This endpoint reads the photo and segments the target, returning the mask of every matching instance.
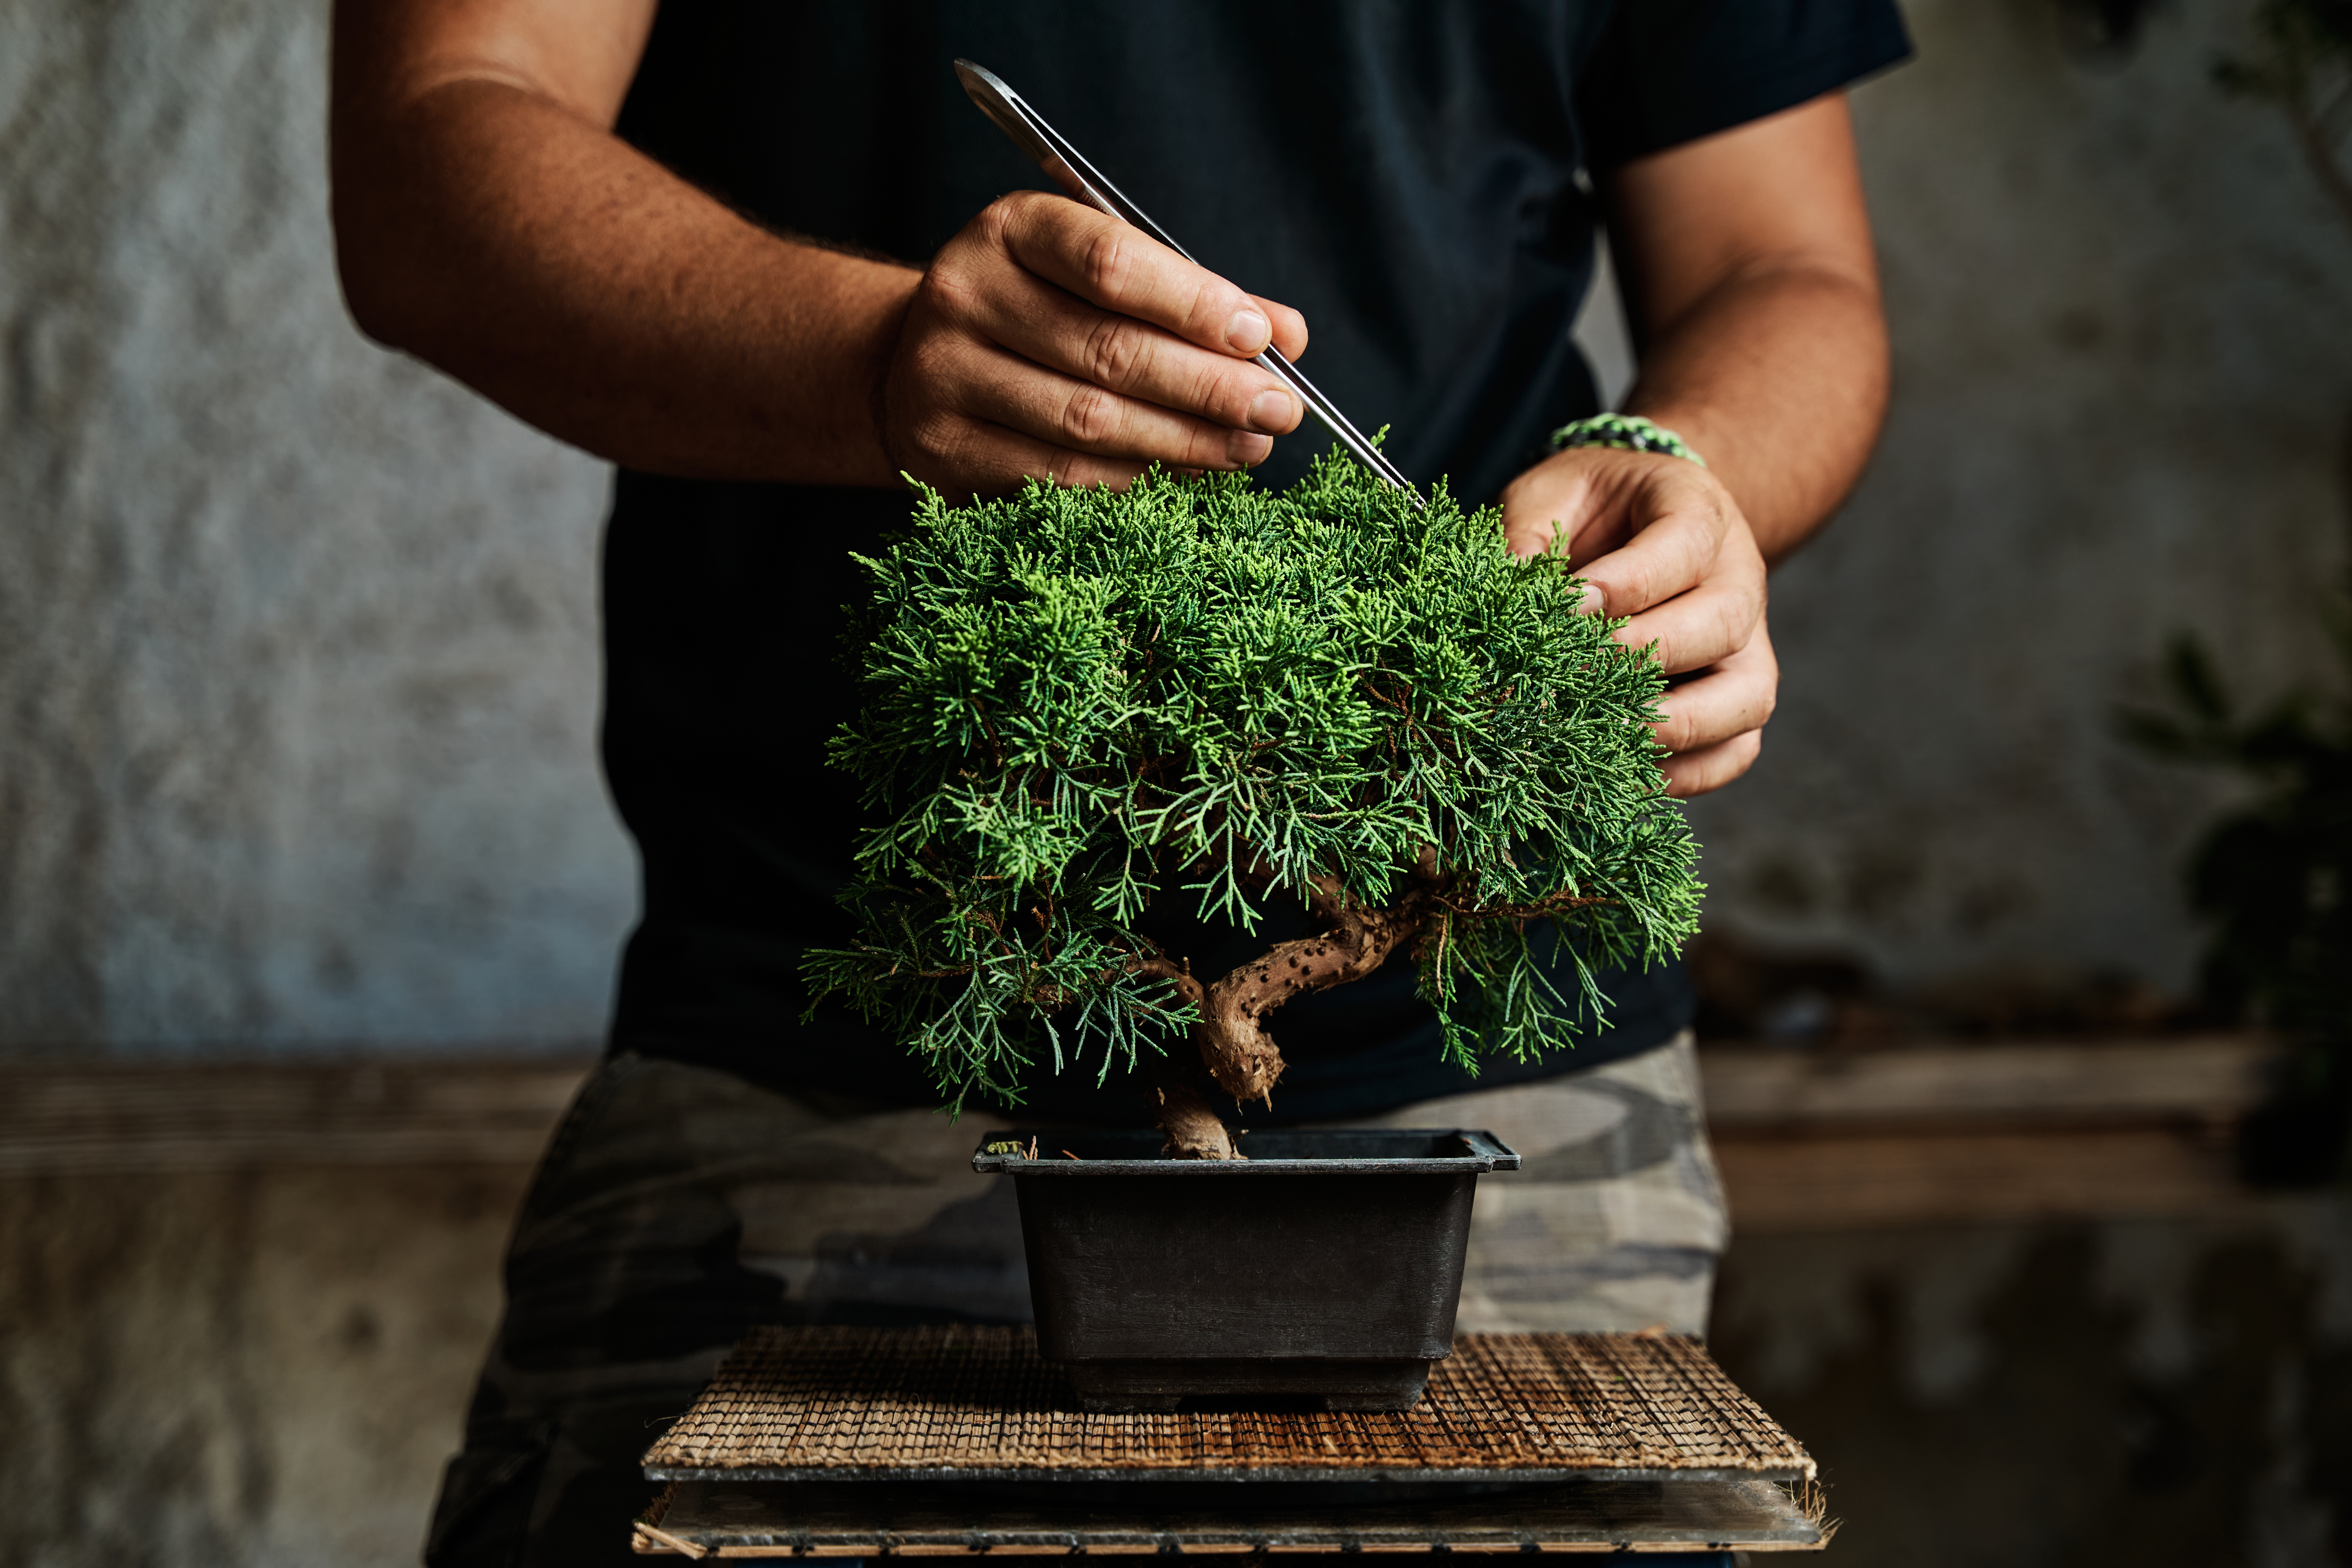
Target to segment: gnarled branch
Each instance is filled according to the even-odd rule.
[[[1338,877],[1327,874],[1313,878],[1305,894],[1310,913],[1328,925],[1319,934],[1282,943],[1209,985],[1201,1004],[1202,1020],[1194,1032],[1203,1061],[1219,1087],[1241,1102],[1260,1101],[1271,1107],[1271,1092],[1284,1068],[1283,1060],[1265,1023],[1275,1009],[1297,996],[1360,979],[1378,970],[1402,945],[1412,942],[1441,896],[1444,883],[1417,869],[1407,892],[1391,907],[1369,907],[1349,899]]]

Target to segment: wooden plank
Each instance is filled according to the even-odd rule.
[[[0,1068],[0,1174],[131,1172],[283,1166],[528,1165],[537,1161],[551,1130],[589,1070],[583,1060],[425,1060],[211,1065],[163,1062],[78,1065],[20,1063]]]
[[[1023,1489],[980,1484],[687,1482],[676,1485],[637,1527],[632,1541],[639,1553],[675,1553],[688,1546],[713,1558],[1006,1553],[1228,1555],[1259,1552],[1639,1552],[1727,1549],[1809,1550],[1826,1543],[1816,1493],[1801,1497],[1765,1480],[1580,1481],[1499,1491],[1428,1487],[1318,1494],[1274,1483],[1226,1483],[1205,1500],[1193,1490],[1145,1483],[1074,1483]]]
[[[2260,1035],[2240,1033],[2104,1042],[2049,1041],[1901,1046],[1864,1051],[1710,1045],[1698,1052],[1710,1126],[1719,1134],[1759,1128],[1834,1127],[1860,1124],[2091,1124],[2235,1121],[2260,1099],[2276,1047]]]
[[[1711,1047],[1699,1052],[1713,1128],[1739,1224],[1769,1228],[2042,1216],[2202,1212],[2242,1200],[2222,1149],[2228,1128],[2257,1098],[2271,1048],[2256,1035],[2221,1035],[2163,1040],[1916,1046],[1866,1051]],[[314,1166],[530,1165],[589,1066],[584,1060],[479,1056],[238,1063],[22,1061],[0,1067],[0,1176]]]
[[[2030,1131],[1917,1131],[1901,1134],[1772,1137],[1719,1136],[1714,1145],[1737,1232],[1836,1229],[2000,1220],[2194,1216],[2240,1211],[2254,1200],[2235,1175],[2226,1130],[2125,1127]]]

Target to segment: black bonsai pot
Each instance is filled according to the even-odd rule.
[[[1255,1130],[1244,1162],[1163,1158],[1160,1133],[1043,1130],[989,1134],[972,1168],[1015,1178],[1040,1350],[1062,1364],[1087,1410],[1171,1410],[1188,1397],[1228,1402],[1307,1397],[1336,1411],[1407,1410],[1418,1400],[1433,1364],[1450,1354],[1476,1176],[1517,1167],[1520,1157],[1488,1133],[1459,1130]]]

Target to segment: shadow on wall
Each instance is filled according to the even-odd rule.
[[[1714,1347],[1726,1370],[1806,1444],[1822,1465],[1832,1514],[1847,1520],[1832,1550],[1842,1568],[2129,1563],[2137,1568],[2352,1564],[2352,1229],[2341,1199],[2273,1207],[2265,1222],[2228,1227],[2169,1221],[1736,1239],[1719,1285]]]

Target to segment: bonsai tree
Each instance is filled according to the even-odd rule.
[[[1423,508],[1336,452],[1293,488],[1274,494],[1242,475],[1181,479],[1150,473],[1123,493],[1032,484],[1015,497],[957,507],[926,492],[907,534],[865,565],[874,589],[852,635],[864,712],[832,741],[830,759],[862,780],[868,816],[844,901],[856,930],[849,946],[810,955],[806,978],[898,1031],[954,1107],[975,1090],[1017,1104],[1024,1069],[1092,1061],[1097,1080],[1165,1055],[1150,1081],[1156,1120],[1178,1157],[1237,1157],[1210,1093],[1270,1104],[1284,1068],[1271,1022],[1292,997],[1359,979],[1410,951],[1451,1059],[1474,1071],[1483,1054],[1522,1057],[1571,1043],[1602,965],[1659,960],[1696,930],[1696,843],[1655,764],[1659,664],[1612,641],[1615,622],[1578,612],[1579,585],[1562,559],[1509,558],[1496,509],[1465,513],[1440,486]],[[1138,928],[1151,900],[1192,898],[1202,918],[1255,933],[1275,898],[1303,904],[1318,929],[1221,975],[1201,974]],[[1544,923],[1558,928],[1574,981],[1557,985],[1529,941]],[[1199,1065],[1164,1043],[1189,1032]]]

